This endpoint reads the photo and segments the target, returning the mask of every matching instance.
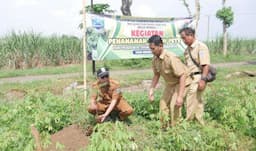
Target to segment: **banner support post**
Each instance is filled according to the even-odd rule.
[[[96,70],[96,64],[95,59],[94,61],[92,57],[92,74],[94,77]],[[93,12],[93,0],[91,0],[91,9]]]
[[[83,6],[82,10],[83,14],[83,55],[84,53],[83,58],[83,73],[84,89],[84,96],[86,102],[87,96],[87,89],[86,74],[87,69],[86,65],[87,57],[86,42],[86,10],[85,12],[86,6],[86,0],[83,0],[83,5],[81,6]]]

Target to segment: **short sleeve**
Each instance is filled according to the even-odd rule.
[[[153,73],[155,74],[159,73],[157,71],[155,60],[153,57],[152,61],[152,65]]]
[[[199,53],[198,51],[200,65],[205,65],[210,64],[210,56],[208,47],[204,44],[200,44],[199,51],[198,49]]]
[[[112,82],[111,80],[111,85],[113,86],[111,86],[113,90],[112,96],[112,100],[118,100],[118,97],[119,99],[122,93],[121,91],[120,84],[118,82],[113,80]]]

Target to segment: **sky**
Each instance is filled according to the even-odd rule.
[[[1,0],[0,11],[0,17],[1,21],[0,28],[0,37],[10,33],[12,31],[31,31],[47,35],[55,34],[60,35],[64,34],[73,35],[80,37],[82,36],[82,32],[78,27],[79,23],[82,22],[82,17],[79,13],[82,7],[82,0],[7,0]],[[231,6],[234,12],[234,18],[235,16],[234,24],[227,30],[232,37],[249,38],[256,38],[256,31],[254,27],[256,20],[256,9],[254,8],[256,5],[256,0],[227,0],[226,6]],[[133,0],[131,8],[132,14],[133,16],[154,17],[187,17],[188,13],[181,0]],[[209,20],[209,39],[215,38],[217,36],[221,35],[222,31],[222,25],[220,20],[215,17],[216,11],[222,7],[222,0],[200,0],[201,6],[201,13],[198,31],[198,39],[207,40],[208,22]],[[108,3],[113,10],[116,10],[116,15],[121,15],[120,7],[121,5],[121,0],[94,0],[94,3]],[[194,0],[187,0],[193,15],[195,12],[195,4]],[[89,6],[91,1],[86,0]]]

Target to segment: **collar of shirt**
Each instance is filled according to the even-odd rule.
[[[166,53],[166,51],[164,49],[159,57],[162,61],[163,60]]]
[[[99,88],[108,87],[110,86],[110,79],[109,82],[101,82],[98,80],[97,79],[97,84]]]
[[[191,46],[188,47],[193,49],[190,50],[193,50],[196,46],[198,42],[196,39],[191,45]]]

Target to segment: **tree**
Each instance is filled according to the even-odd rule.
[[[91,12],[97,14],[111,14],[115,12],[114,10],[110,9],[110,5],[108,4],[104,4],[98,3],[100,4],[95,4],[86,6],[86,12]]]
[[[223,6],[222,9],[218,10],[216,14],[216,17],[222,21],[223,25],[223,53],[225,57],[227,54],[227,28],[228,28],[233,24],[234,18],[234,14],[231,7],[225,7],[225,4],[226,0],[223,0],[222,2]]]
[[[188,12],[189,16],[192,16],[191,9],[190,11],[189,5],[186,0],[180,0],[184,3],[183,4],[186,8]]]
[[[196,9],[195,16],[196,23],[195,28],[196,33],[197,33],[198,21],[199,23],[200,15],[200,4],[199,0],[195,0],[195,5]]]
[[[199,0],[195,0],[195,5],[196,11],[194,15],[195,21],[196,21],[195,26],[195,31],[197,32],[198,23],[200,18],[200,1]],[[189,5],[186,0],[180,0],[184,3],[183,4],[186,8],[190,17],[192,17],[191,9],[190,11]]]
[[[122,4],[121,9],[123,15],[126,16],[131,16],[132,15],[131,12],[130,7],[132,3],[132,0],[122,0]]]

